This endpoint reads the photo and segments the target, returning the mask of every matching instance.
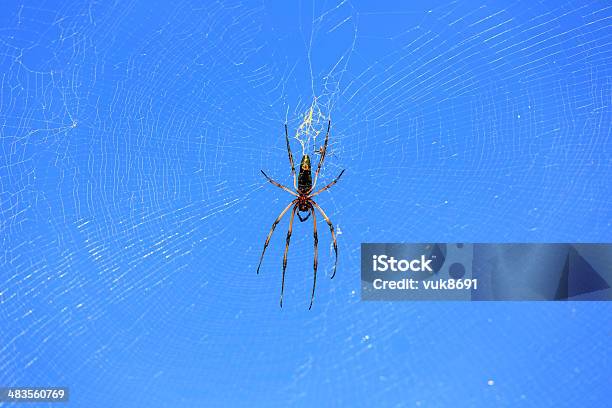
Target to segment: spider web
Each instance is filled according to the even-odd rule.
[[[0,199],[2,252],[0,266],[0,386],[69,386],[74,406],[100,406],[245,405],[354,405],[437,406],[459,401],[464,405],[598,405],[608,392],[600,373],[611,371],[608,349],[609,305],[462,305],[359,303],[359,243],[364,242],[609,242],[611,238],[612,8],[604,1],[472,2],[302,2],[295,5],[237,1],[154,5],[143,1],[74,3],[39,2],[4,4],[0,19]],[[267,231],[291,197],[262,180],[260,168],[285,185],[292,185],[282,126],[287,122],[294,147],[315,155],[331,117],[330,146],[319,183],[327,183],[346,167],[342,181],[317,199],[337,228],[340,256],[337,277],[329,281],[334,257],[327,228],[319,216],[319,274],[313,311],[307,313],[312,281],[312,223],[295,223],[289,253],[284,310],[277,307],[287,219],[279,224],[258,277],[255,272]]]

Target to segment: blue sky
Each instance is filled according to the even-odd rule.
[[[0,103],[2,250],[0,275],[0,385],[69,385],[73,406],[423,406],[599,406],[610,398],[610,305],[603,303],[368,303],[359,301],[359,250],[361,242],[611,242],[611,140],[612,10],[603,2],[385,2],[286,2],[154,3],[137,0],[115,4],[78,2],[4,2],[0,19]],[[320,177],[323,184],[347,169],[341,181],[317,200],[337,227],[340,256],[336,278],[329,280],[333,258],[328,228],[319,223],[319,278],[313,310],[308,311],[312,278],[312,223],[296,223],[289,255],[283,310],[278,305],[287,218],[277,227],[259,275],[254,272],[269,227],[292,196],[264,182],[260,169],[284,184],[291,184],[283,127],[288,122],[294,154],[310,153],[322,143],[322,135],[307,138],[296,131],[315,100],[317,131],[331,118],[330,152]]]

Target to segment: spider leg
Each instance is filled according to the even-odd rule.
[[[290,240],[292,234],[292,230],[293,222],[297,207],[297,204],[295,204],[292,210],[290,219],[289,226],[286,238],[286,247],[284,252],[283,263],[282,281],[280,301],[280,306],[282,309],[283,302],[284,286],[285,278],[285,274],[287,263],[287,257]]]
[[[293,200],[280,214],[274,222],[268,235],[264,245],[257,270],[257,275],[259,272],[259,270],[262,263],[265,252],[269,243],[271,237],[277,225],[280,221],[281,219],[289,209],[291,206],[295,204],[296,200]]]
[[[317,273],[318,261],[318,242],[317,225],[316,216],[315,212],[314,207],[310,206],[310,210],[312,214],[313,220],[313,227],[314,249],[314,262],[313,267],[314,271],[313,280],[313,284],[310,304],[309,309],[310,310],[313,303],[316,284]]]
[[[284,186],[272,179],[268,176],[266,174],[263,170],[260,170],[261,172],[266,178],[270,183],[286,191],[295,196],[298,196],[298,194],[288,188]]]
[[[311,198],[330,188],[339,181],[340,177],[341,177],[345,170],[344,168],[337,177],[330,183],[329,184],[313,194],[310,195],[310,199]]]
[[[314,179],[314,182],[309,192],[313,190],[316,185],[319,173],[322,165],[324,161],[327,149],[329,135],[331,124],[331,120],[329,120],[324,145],[320,155],[320,159],[317,168]]]
[[[293,157],[291,152],[288,134],[288,129],[287,124],[285,124],[286,142],[289,159],[291,167],[291,170],[294,182],[294,189],[298,190],[297,189],[297,183],[296,174],[295,170]]]
[[[338,250],[336,236],[334,232],[334,228],[332,223],[323,210],[314,200],[311,200],[312,205],[317,208],[325,220],[328,225],[329,226],[333,242],[333,246],[335,254],[335,261],[333,273],[331,277],[332,280],[336,274],[336,270],[338,258]]]

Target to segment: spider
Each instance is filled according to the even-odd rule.
[[[330,155],[330,157],[336,157],[337,159],[338,155],[330,148],[333,146],[333,142],[328,148],[328,152],[326,154]],[[320,147],[314,151],[314,154],[319,156],[323,154],[323,146]]]
[[[331,278],[335,277],[338,257],[337,243],[333,225],[323,210],[312,198],[330,188],[337,183],[345,170],[341,171],[339,175],[330,183],[316,192],[312,193],[316,185],[319,173],[325,158],[328,143],[331,121],[328,121],[328,126],[324,144],[320,151],[320,157],[313,183],[312,179],[310,158],[307,154],[302,156],[299,172],[297,178],[289,141],[287,124],[285,124],[286,143],[294,186],[294,191],[270,178],[262,169],[261,172],[268,181],[275,186],[280,188],[296,197],[284,209],[273,223],[264,245],[257,270],[258,275],[264,255],[272,235],[277,225],[285,214],[292,208],[286,240],[286,245],[284,253],[280,303],[282,309],[287,256],[292,230],[294,217],[296,213],[301,222],[305,222],[312,214],[313,222],[314,254],[314,262],[313,266],[314,272],[313,284],[309,310],[312,306],[315,292],[318,262],[318,240],[315,208],[319,211],[329,227],[331,234],[335,256],[335,264]],[[307,213],[303,218],[302,213]]]

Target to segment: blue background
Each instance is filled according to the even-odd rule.
[[[71,387],[71,407],[135,406],[605,406],[612,395],[612,309],[608,303],[360,303],[359,247],[361,242],[610,242],[612,237],[612,7],[605,1],[327,2],[135,2],[2,2],[0,21],[0,386],[65,385]],[[286,219],[278,227],[258,276],[255,272],[262,245],[272,222],[291,197],[262,180],[260,168],[283,183],[291,183],[282,125],[287,121],[293,134],[314,98],[333,122],[330,153],[321,177],[327,182],[346,167],[342,181],[317,199],[338,228],[340,259],[336,278],[329,280],[333,260],[327,228],[320,223],[320,271],[314,307],[308,312],[312,275],[312,223],[296,223],[289,255],[284,309],[278,305]],[[301,155],[300,144],[293,138],[294,153]]]

